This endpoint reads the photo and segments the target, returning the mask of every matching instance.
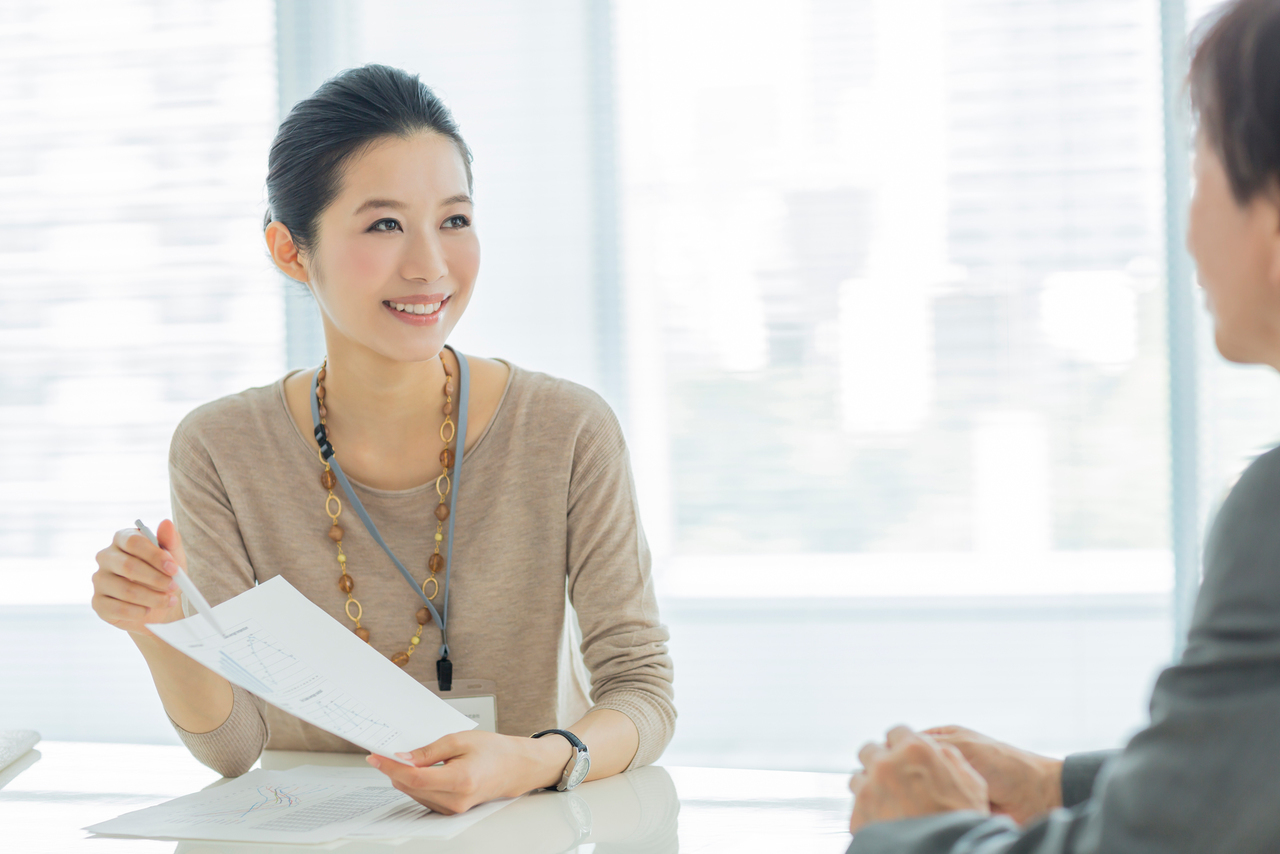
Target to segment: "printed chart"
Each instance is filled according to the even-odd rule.
[[[342,838],[381,839],[427,838],[444,839],[453,837],[505,807],[511,800],[493,801],[452,817],[435,813],[393,788],[388,778],[371,768],[340,768],[305,765],[285,771],[255,770],[236,780],[155,806],[132,812],[86,829],[100,834],[160,838],[268,842],[317,843]]]
[[[228,679],[286,711],[351,741],[379,751],[392,742],[401,734],[396,728],[374,716],[365,706],[338,688],[329,680],[302,663],[277,639],[251,619],[228,629],[230,641],[219,650],[218,669]]]
[[[474,728],[476,724],[358,638],[279,576],[214,607],[217,620],[229,632],[224,636],[199,615],[175,622],[148,626],[162,640],[278,708],[372,752],[388,756],[420,748],[445,735]]]
[[[385,813],[424,809],[390,785],[389,781],[324,775],[323,769],[317,773],[255,770],[229,783],[113,819],[87,829],[101,834],[239,841],[288,842],[325,842],[366,828]]]

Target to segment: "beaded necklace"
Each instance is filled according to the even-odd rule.
[[[329,464],[334,452],[327,434],[327,411],[324,382],[327,372],[327,358],[322,364],[316,376],[315,395],[319,417],[318,440],[321,444],[320,459],[324,466],[320,479],[322,487],[328,491],[324,510],[331,520],[328,536],[335,543],[340,571],[337,588],[346,595],[345,613],[354,624],[353,632],[366,643],[370,643],[370,631],[361,624],[363,613],[362,605],[354,596],[355,581],[347,568],[347,560],[342,543],[344,532],[338,521],[342,511],[342,501],[334,492],[339,480]],[[439,457],[443,471],[434,482],[439,500],[434,513],[438,523],[434,537],[434,550],[428,561],[429,576],[419,585],[426,600],[434,601],[441,590],[436,575],[447,568],[447,560],[440,550],[445,539],[444,526],[450,515],[448,499],[452,486],[449,473],[455,461],[455,452],[450,446],[457,434],[457,428],[452,418],[454,386],[453,379],[441,355],[441,364],[445,374],[443,416],[440,435],[445,446]],[[420,643],[424,628],[433,619],[430,610],[425,605],[416,612],[417,631],[410,639],[408,648],[389,657],[391,661],[401,667],[407,666],[413,653]],[[325,445],[328,445],[329,455],[325,455]],[[427,594],[428,585],[433,591]]]

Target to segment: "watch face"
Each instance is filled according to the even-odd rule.
[[[566,784],[567,789],[573,788],[580,784],[587,775],[590,768],[590,759],[589,754],[585,751],[578,751],[578,758]]]

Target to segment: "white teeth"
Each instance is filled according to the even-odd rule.
[[[438,303],[426,304],[417,304],[387,303],[395,309],[395,310],[410,314],[423,315],[434,314],[443,305],[443,301]]]

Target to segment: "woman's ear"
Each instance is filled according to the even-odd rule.
[[[270,222],[265,231],[265,238],[269,252],[276,266],[286,275],[295,280],[305,284],[309,283],[309,273],[287,227],[279,221]]]

